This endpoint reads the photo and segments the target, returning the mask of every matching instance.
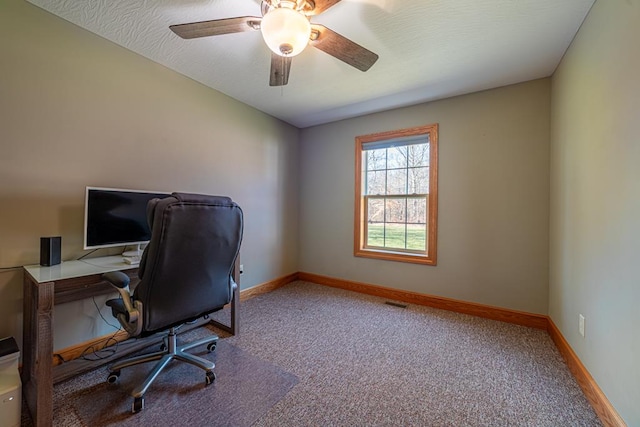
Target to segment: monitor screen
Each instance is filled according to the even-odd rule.
[[[147,243],[151,236],[147,221],[146,212],[147,203],[152,199],[167,197],[170,193],[105,188],[87,187],[85,201],[84,234],[84,249],[90,249]]]

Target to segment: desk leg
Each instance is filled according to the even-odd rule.
[[[233,296],[230,305],[230,324],[225,326],[225,324],[213,319],[210,322],[215,326],[231,334],[231,335],[235,335],[239,332],[238,328],[239,322],[238,312],[239,298],[239,290],[237,286],[233,292]]]
[[[230,311],[230,321],[231,329],[230,333],[234,335],[239,334],[239,310],[240,296],[239,289],[240,285],[238,279],[237,285],[233,292],[233,298],[231,302]]]
[[[51,357],[53,352],[52,325],[52,311],[54,299],[54,282],[36,284],[24,271],[23,302],[23,357],[22,380],[25,399],[36,427],[51,426],[53,417],[53,386]]]
[[[239,315],[240,293],[240,259],[237,257],[234,268],[233,277],[237,285],[233,292],[232,299],[230,303],[230,325],[226,325],[214,320],[211,321],[212,324],[221,329],[233,335],[239,334]]]

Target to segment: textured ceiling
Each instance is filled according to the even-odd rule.
[[[269,87],[270,54],[259,31],[183,40],[169,30],[169,25],[240,16],[260,16],[260,1],[251,0],[28,0],[34,4],[73,23],[234,98],[300,128],[384,110],[549,76],[553,72],[595,0],[343,0],[310,21],[324,25],[378,54],[380,58],[368,72],[362,72],[310,46],[293,60],[288,86]]]

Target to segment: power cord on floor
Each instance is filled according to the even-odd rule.
[[[96,345],[91,345],[84,349],[80,356],[83,360],[92,361],[106,359],[116,354],[119,346],[119,341],[115,337],[119,331],[116,331],[112,336],[101,342],[105,345],[101,348],[97,348]],[[112,345],[108,343],[113,342]]]
[[[101,311],[96,301],[94,296],[92,299],[98,313],[102,320],[108,325],[117,330],[112,334],[112,336],[101,342],[102,348],[97,348],[95,344],[89,346],[84,349],[80,356],[83,360],[94,361],[108,358],[117,353],[119,342],[120,341],[115,338],[118,333],[122,331],[122,327],[111,324],[102,314]]]

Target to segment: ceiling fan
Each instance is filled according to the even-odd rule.
[[[241,32],[260,30],[267,45],[271,50],[270,86],[285,86],[288,82],[292,58],[304,50],[308,44],[362,71],[366,71],[378,60],[378,55],[322,25],[310,23],[310,17],[321,13],[342,0],[262,0],[261,7],[262,17],[247,16],[181,24],[169,26],[171,30],[183,39],[189,39]]]

